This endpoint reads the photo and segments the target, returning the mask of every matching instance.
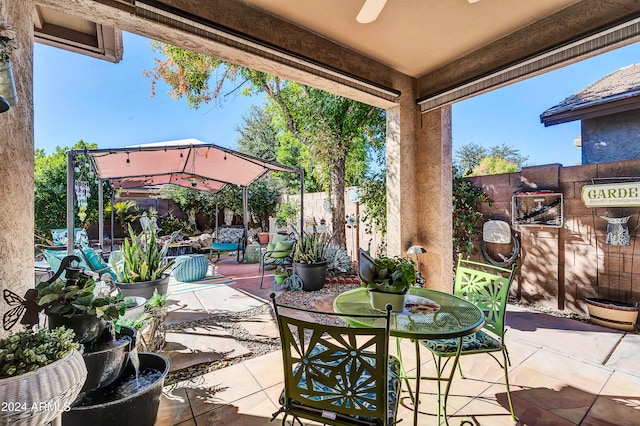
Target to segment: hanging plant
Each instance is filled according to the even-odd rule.
[[[15,37],[15,31],[8,29],[5,25],[0,24],[0,61],[5,62],[9,60],[11,55],[16,48]]]

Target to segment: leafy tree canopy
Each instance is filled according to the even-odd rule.
[[[279,146],[275,153],[277,161],[295,167],[304,169],[307,177],[316,180],[318,189],[328,189],[332,208],[333,228],[337,242],[345,246],[344,213],[344,185],[359,184],[366,168],[367,146],[383,143],[385,128],[385,114],[383,110],[306,86],[295,83],[169,45],[155,42],[152,47],[165,57],[156,59],[155,69],[146,71],[146,75],[152,79],[152,91],[157,81],[164,80],[171,88],[170,95],[174,97],[186,97],[190,107],[197,108],[203,103],[219,100],[225,83],[233,84],[245,94],[265,93],[268,98],[268,110],[273,116]],[[315,190],[310,184],[306,190]]]
[[[457,149],[454,156],[454,165],[463,176],[485,174],[483,175],[518,171],[522,168],[528,157],[522,155],[518,149],[502,144],[487,148],[483,147],[476,143],[472,142]],[[484,163],[481,168],[475,170],[487,157],[493,157],[484,161]]]
[[[97,144],[85,142],[81,139],[71,147],[56,147],[53,153],[48,154],[42,149],[35,149],[34,166],[34,195],[35,233],[41,238],[50,239],[50,229],[66,228],[67,180],[67,151],[71,149],[97,148]],[[82,217],[77,216],[80,210],[76,205],[75,211],[76,215],[74,221],[84,227],[97,222],[98,216],[98,202],[97,198],[98,186],[96,179],[89,167],[84,154],[76,155],[76,179],[88,181],[91,195],[87,200],[87,208],[82,210]],[[109,191],[105,190],[105,204],[108,203]]]

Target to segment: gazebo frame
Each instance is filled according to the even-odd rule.
[[[192,139],[182,140],[118,148],[67,150],[67,217],[68,253],[72,255],[74,246],[74,226],[75,176],[74,169],[77,156],[81,154],[88,156],[91,168],[95,173],[98,179],[99,219],[99,247],[103,248],[104,223],[103,184],[106,180],[113,188],[137,188],[154,185],[171,184],[217,193],[228,183],[242,187],[243,223],[246,234],[248,230],[248,186],[269,171],[296,173],[300,176],[301,201],[304,196],[304,171],[222,147]],[[304,229],[304,206],[301,202],[300,217],[300,229]]]

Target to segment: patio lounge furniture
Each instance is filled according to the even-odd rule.
[[[211,244],[209,257],[212,258],[213,252],[217,252],[217,258],[216,263],[220,258],[220,253],[226,251],[236,251],[237,255],[237,262],[241,263],[240,256],[241,252],[244,260],[244,251],[246,248],[247,238],[243,228],[235,228],[229,227],[227,228],[220,228],[216,236],[216,240]]]
[[[81,261],[78,266],[101,275],[105,273],[109,273],[115,282],[117,279],[116,274],[109,264],[105,263],[96,252],[93,248],[79,246],[74,250],[74,254],[79,257]],[[53,272],[55,273],[60,267],[62,260],[67,254],[67,246],[49,246],[37,245],[36,247],[41,250]]]
[[[332,312],[321,312],[278,304],[273,292],[271,296],[280,334],[284,367],[284,389],[280,397],[281,408],[271,417],[273,421],[280,413],[284,413],[282,425],[290,414],[301,425],[301,418],[332,425],[393,425],[397,423],[396,417],[401,384],[399,376],[400,364],[398,359],[388,354],[390,322],[390,312],[348,316],[361,318],[365,321],[375,321],[375,326],[370,328],[351,327],[344,325],[325,325],[321,318],[335,319],[346,316]]]
[[[296,240],[289,240],[287,235],[274,234],[272,238],[272,241],[267,244],[267,247],[262,254],[261,260],[259,266],[262,272],[261,277],[260,288],[262,288],[264,279],[265,269],[268,266],[282,266],[284,267],[293,265],[293,254],[295,250]]]
[[[480,331],[462,338],[460,356],[465,356],[481,353],[487,353],[499,363],[504,371],[505,380],[509,407],[513,420],[517,420],[513,408],[509,386],[508,369],[510,362],[506,345],[504,341],[504,323],[508,292],[514,276],[515,264],[509,269],[467,260],[459,258],[457,266],[454,287],[454,294],[475,304],[485,313],[485,325]],[[436,339],[434,340],[423,340],[419,342],[431,352],[440,375],[447,363],[442,364],[441,359],[455,357],[458,349],[459,339]],[[502,362],[494,356],[493,352],[502,352],[503,358]],[[460,364],[458,363],[460,374],[464,378]],[[438,397],[440,400],[440,389],[438,385]]]

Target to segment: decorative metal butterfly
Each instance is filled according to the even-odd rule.
[[[38,324],[38,312],[42,309],[36,304],[37,290],[33,289],[29,289],[25,294],[24,298],[7,289],[3,289],[3,298],[4,300],[10,308],[3,316],[3,327],[5,331],[7,331],[14,327],[19,321],[23,324],[32,325]]]
[[[29,325],[33,326],[39,323],[38,313],[43,309],[36,302],[38,291],[35,289],[29,289],[25,294],[24,299],[12,291],[7,289],[3,289],[3,296],[4,300],[10,308],[3,316],[3,327],[6,332],[15,326],[19,320],[21,324]],[[61,265],[58,270],[47,282],[51,283],[58,279],[64,271],[66,267],[70,266],[72,262],[80,262],[80,258],[75,255],[68,255],[61,261]]]

